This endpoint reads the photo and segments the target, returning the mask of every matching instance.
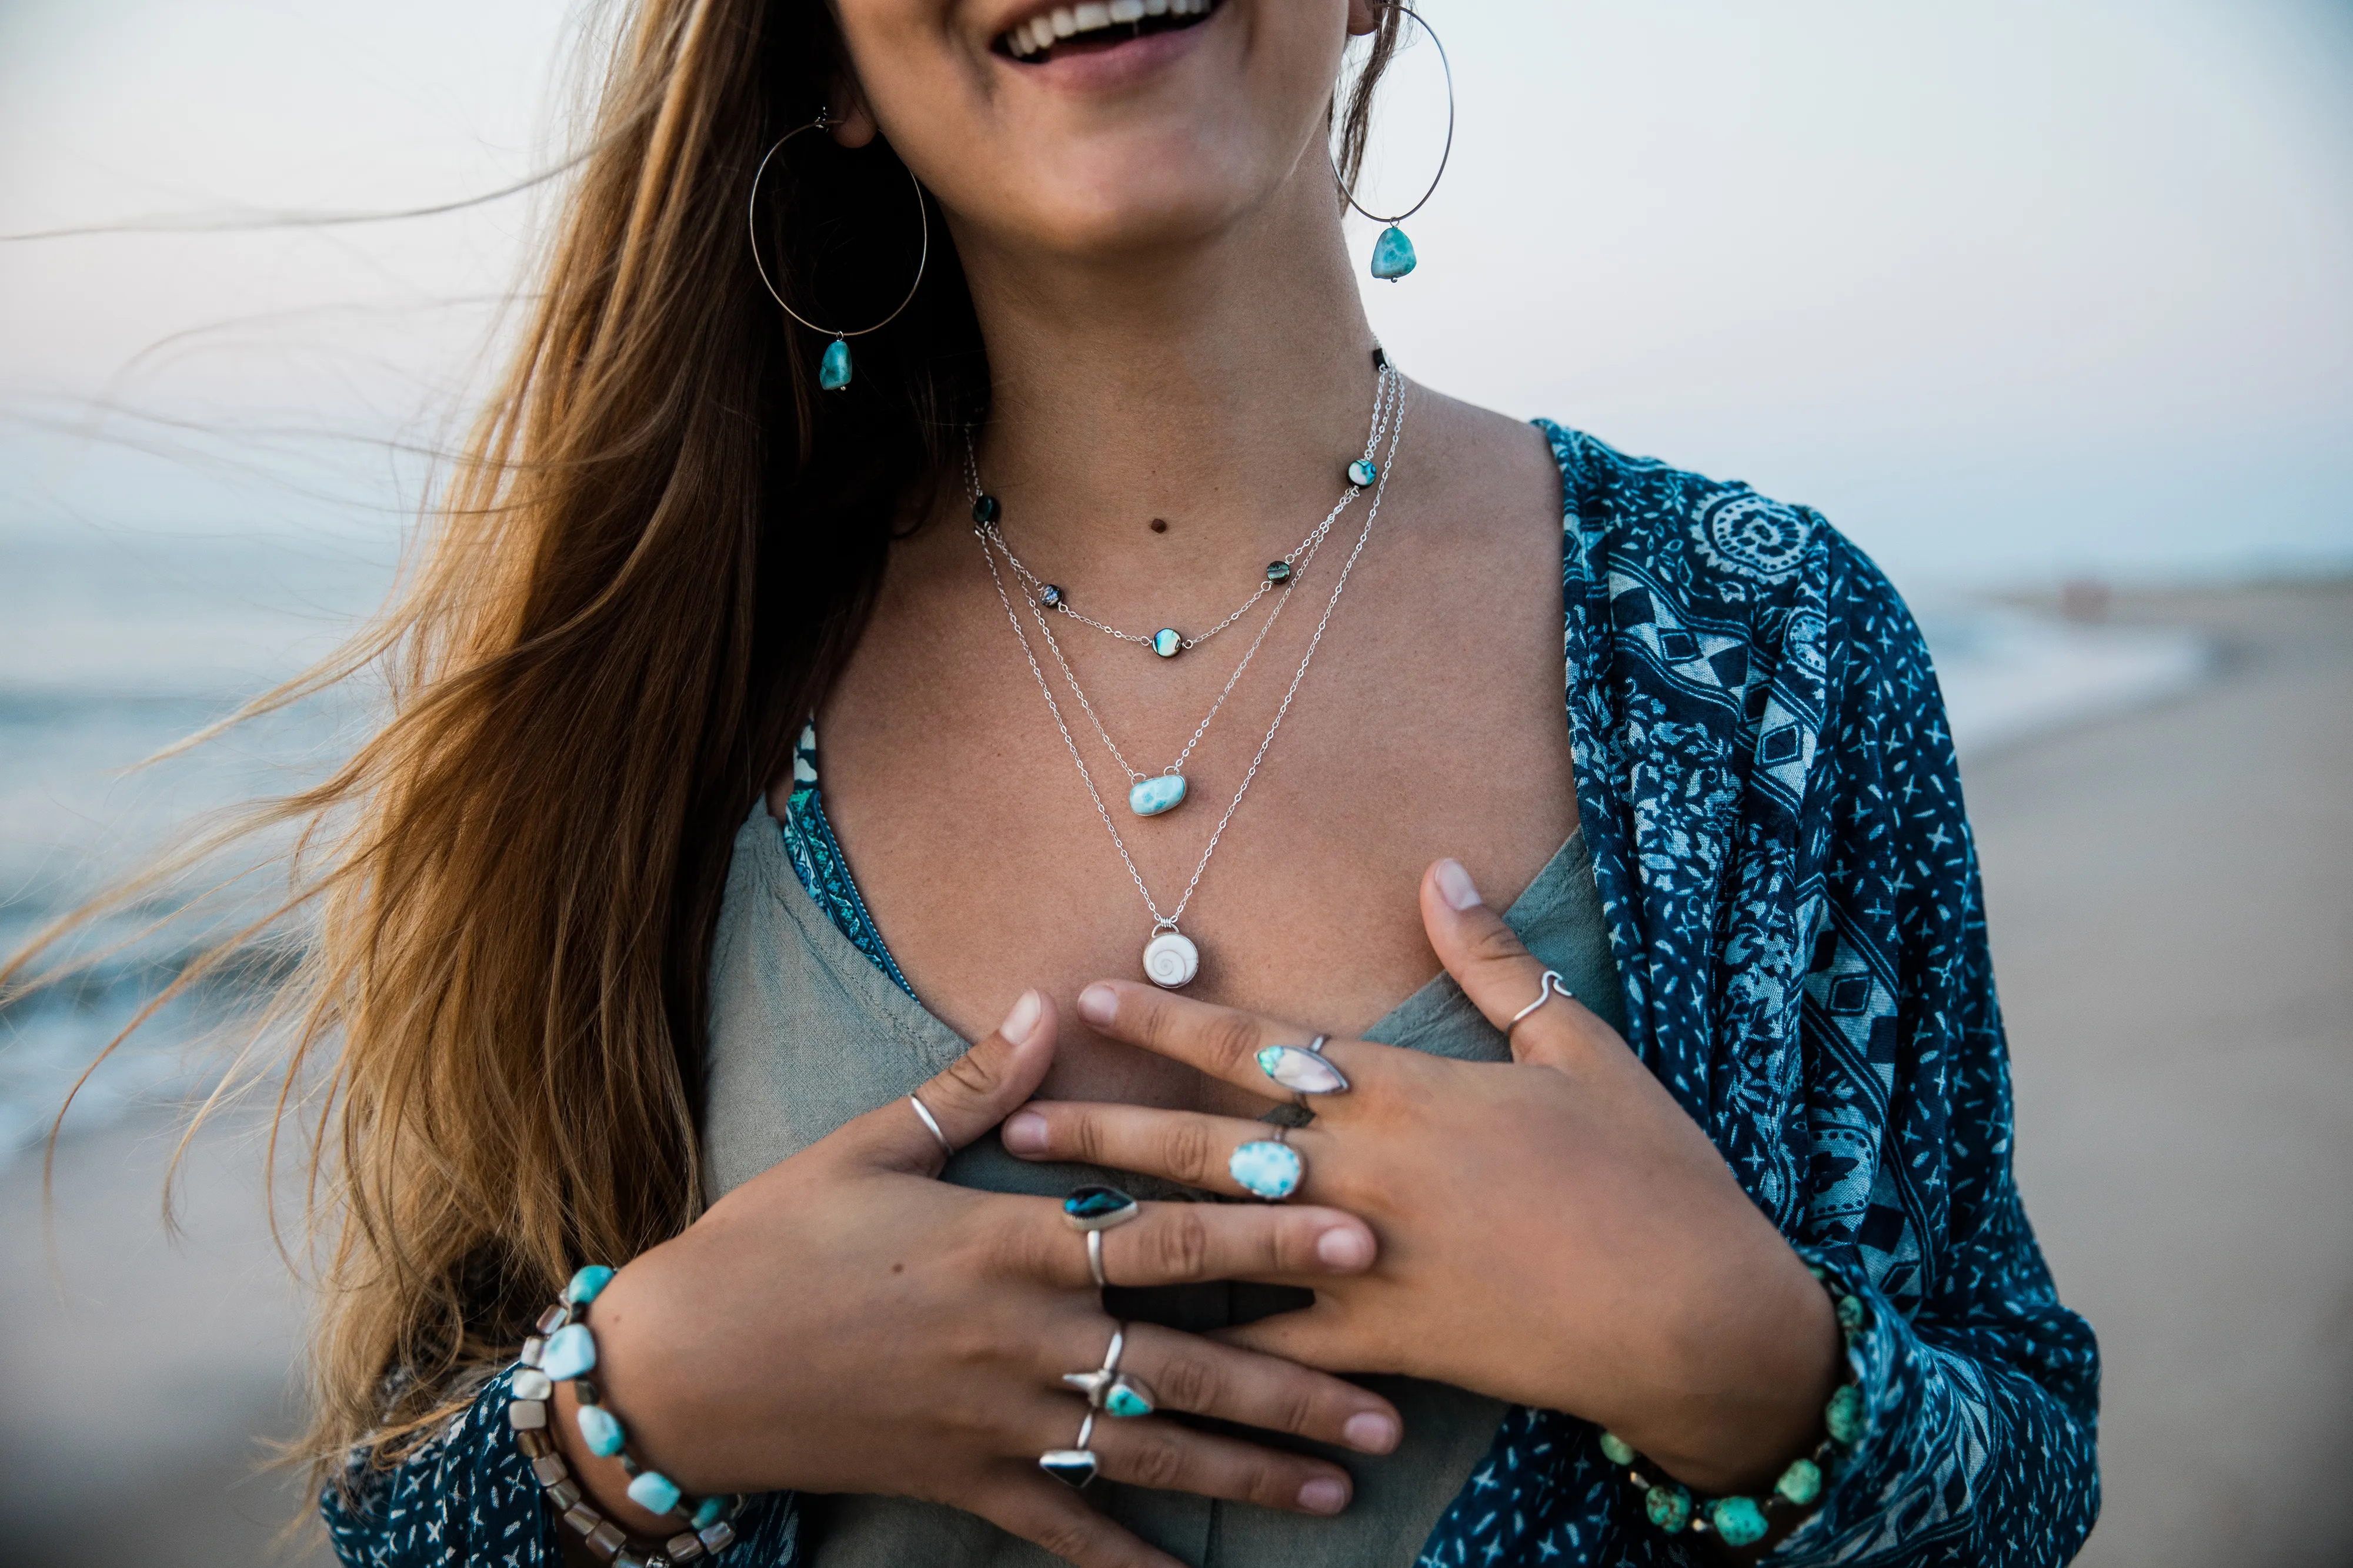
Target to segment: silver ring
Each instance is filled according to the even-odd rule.
[[[1574,1000],[1574,994],[1557,972],[1548,969],[1542,975],[1537,997],[1514,1016],[1504,1028],[1507,1037],[1519,1024],[1537,1010],[1556,993],[1564,999]]]
[[[957,1152],[927,1106],[913,1092],[907,1098],[920,1120],[946,1156],[952,1158]]]
[[[1086,1247],[1089,1268],[1093,1282],[1098,1289],[1107,1288],[1108,1284],[1103,1258],[1103,1232],[1098,1228],[1085,1232]]]
[[[1094,1410],[1089,1407],[1075,1443],[1068,1449],[1050,1450],[1040,1456],[1039,1462],[1041,1468],[1074,1489],[1082,1489],[1094,1479],[1100,1468],[1098,1458],[1089,1447],[1095,1418]]]

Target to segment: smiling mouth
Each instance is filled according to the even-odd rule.
[[[1092,52],[1150,35],[1190,27],[1208,18],[1220,0],[1096,0],[1092,3],[1054,6],[1010,27],[997,39],[996,49],[1024,64],[1043,64],[1065,52]]]

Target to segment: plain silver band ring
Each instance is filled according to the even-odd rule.
[[[1313,1054],[1321,1055],[1330,1037],[1327,1034],[1316,1034],[1303,1048]]]
[[[907,1097],[916,1114],[945,1155],[952,1158],[957,1152],[927,1106],[913,1092]]]
[[[1107,1288],[1108,1284],[1103,1263],[1103,1252],[1104,1233],[1101,1230],[1089,1230],[1085,1235],[1089,1269],[1097,1289]]]
[[[1557,972],[1548,969],[1543,973],[1537,997],[1514,1016],[1505,1026],[1504,1033],[1508,1036],[1523,1021],[1541,1007],[1554,993],[1566,999],[1574,1000],[1574,994]]]

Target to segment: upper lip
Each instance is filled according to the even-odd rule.
[[[1139,21],[1148,16],[1208,13],[1215,0],[1070,0],[1058,4],[1034,5],[1014,14],[997,31],[995,41],[1014,56],[1029,54],[1050,44],[1055,38]]]

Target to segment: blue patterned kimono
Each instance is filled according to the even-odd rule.
[[[1922,639],[1897,595],[1868,559],[1813,512],[1639,458],[1546,423],[1565,482],[1564,654],[1579,808],[1630,1013],[1630,1044],[1710,1135],[1749,1194],[1797,1247],[1873,1309],[1850,1353],[1867,1412],[1865,1434],[1831,1474],[1820,1506],[1769,1557],[1774,1564],[2023,1565],[2064,1563],[2097,1517],[2097,1350],[2087,1324],[2060,1305],[2011,1179],[2011,1094],[1974,851],[1939,695]],[[1662,1535],[1581,1419],[1517,1408],[1416,1560],[1427,1568],[1680,1564],[1696,1560],[1689,1538]],[[555,1568],[553,1530],[501,1417],[503,1377],[438,1442],[390,1475],[363,1475],[357,1506],[329,1494],[327,1517],[345,1562],[399,1568],[473,1563]],[[813,774],[794,791],[786,830],[803,883],[856,943],[903,985],[826,826]],[[725,1564],[788,1568],[797,1560],[796,1509],[782,1496],[755,1506]]]

